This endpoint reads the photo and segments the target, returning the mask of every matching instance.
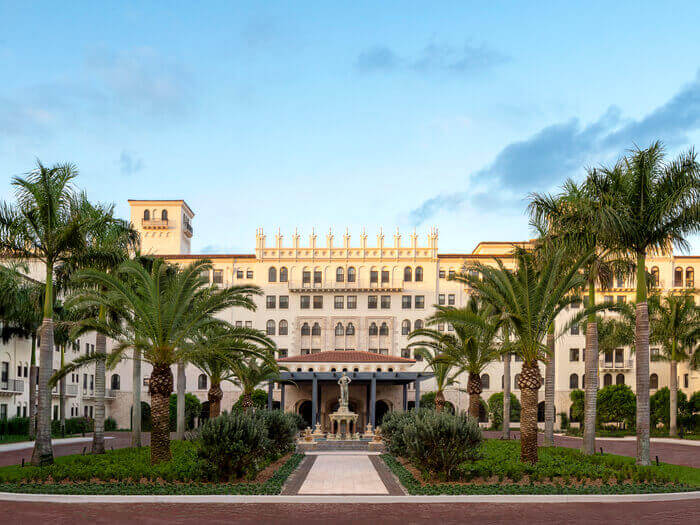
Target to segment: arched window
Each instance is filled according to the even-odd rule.
[[[678,267],[674,269],[674,287],[682,287],[683,285],[683,272],[682,268]]]
[[[314,323],[311,332],[313,336],[320,336],[321,334],[321,328],[319,323]]]
[[[113,374],[111,377],[111,389],[114,390],[120,390],[120,376],[117,374]]]
[[[490,388],[490,376],[487,374],[482,374],[480,380],[481,378],[481,385],[483,390],[489,390]]]
[[[349,267],[347,271],[347,282],[356,282],[356,271],[354,267]]]
[[[202,390],[207,389],[207,376],[204,374],[200,374],[198,377],[198,389]]]
[[[612,375],[608,373],[609,374],[605,374],[603,378],[603,386],[608,386],[612,384]]]
[[[288,271],[286,267],[282,267],[280,268],[279,277],[279,281],[282,282],[288,282]]]
[[[383,322],[380,327],[379,334],[383,336],[385,336],[389,335],[389,333],[388,326],[386,322]]]
[[[405,320],[402,322],[402,326],[401,331],[402,335],[407,335],[410,333],[411,329],[411,324],[409,320]]]
[[[659,268],[655,266],[651,268],[652,286],[658,289],[659,285]]]
[[[271,282],[276,282],[277,280],[277,272],[275,267],[270,267],[268,271],[268,281]]]
[[[147,208],[143,213],[143,220],[147,221],[150,220],[150,212]]]
[[[423,321],[419,319],[414,322],[414,330],[418,330],[423,329]]]
[[[369,334],[370,336],[374,336],[378,335],[378,328],[376,324],[377,323],[372,322],[369,327]]]
[[[301,329],[301,335],[303,336],[307,335],[306,336],[310,335],[310,328],[309,324],[305,322],[302,326]]]
[[[349,322],[346,328],[346,335],[355,335],[355,328],[353,324]]]
[[[288,322],[285,320],[281,320],[279,321],[278,334],[281,335],[288,335]]]
[[[168,219],[168,215],[167,210],[163,209],[161,213],[161,220],[163,221],[167,221]]]
[[[514,378],[513,387],[514,390],[518,390],[519,388],[519,380],[520,374],[515,374]]]
[[[266,324],[266,331],[267,335],[275,335],[276,324],[274,320],[268,320]]]
[[[404,268],[404,275],[403,280],[407,282],[413,281],[412,280],[412,271],[411,267],[408,267],[408,266]]]
[[[343,336],[344,334],[344,329],[342,323],[338,322],[336,325],[335,330],[335,335],[338,336]]]
[[[344,270],[342,267],[338,267],[336,270],[336,282],[344,282]]]
[[[688,267],[685,274],[686,286],[688,288],[693,288],[694,286],[694,270],[692,267]]]
[[[569,388],[572,389],[578,389],[578,375],[574,373],[570,375],[570,383]]]
[[[650,375],[649,388],[652,389],[658,389],[658,374],[654,373]]]
[[[616,385],[624,385],[625,383],[625,378],[623,374],[617,374],[616,379]]]
[[[415,281],[418,282],[422,282],[423,280],[423,268],[419,266],[415,268]]]

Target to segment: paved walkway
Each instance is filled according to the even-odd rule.
[[[21,450],[34,448],[34,441],[23,441],[14,443],[0,444],[0,453],[4,452]],[[60,438],[52,439],[52,445],[54,446],[78,443],[85,443],[92,442],[92,437],[74,437],[72,438]],[[115,439],[111,436],[106,436],[104,439],[109,440]]]
[[[388,495],[389,493],[368,455],[360,453],[355,454],[339,453],[318,455],[297,494],[323,494],[327,495],[336,494],[359,494]]]

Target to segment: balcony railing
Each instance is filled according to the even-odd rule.
[[[322,291],[335,292],[351,291],[360,292],[387,292],[399,292],[403,291],[403,281],[396,284],[386,283],[372,283],[346,282],[348,281],[338,282],[334,280],[329,280],[318,282],[305,282],[302,280],[290,280],[288,284],[290,292],[324,292]]]
[[[618,370],[627,369],[631,369],[633,366],[633,360],[629,359],[620,361],[613,361],[601,359],[600,364],[601,369]]]
[[[163,229],[168,228],[169,222],[168,224],[168,219],[142,219],[141,223],[143,228],[150,229],[148,228],[157,229]]]
[[[8,380],[0,382],[0,393],[15,394],[19,394],[23,393],[24,389],[24,383],[22,380],[14,379],[10,379]]]
[[[184,223],[184,232],[187,237],[192,237],[193,233],[193,229],[191,224],[188,222],[186,223]]]

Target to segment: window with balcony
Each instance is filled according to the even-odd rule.
[[[268,295],[267,297],[266,295],[266,308],[269,309],[275,309],[276,307],[276,296],[272,295]]]
[[[335,327],[335,336],[343,336],[344,334],[344,328],[342,324],[343,323],[338,322]]]
[[[313,297],[313,308],[316,309],[322,309],[323,307],[323,296],[317,295]]]
[[[412,281],[412,271],[411,267],[406,267],[404,268],[403,279],[406,283]]]
[[[149,221],[150,219],[150,211],[148,210],[144,210],[143,216],[143,220],[145,221]]]
[[[321,284],[322,282],[322,271],[318,270],[315,270],[314,273],[314,284]]]
[[[369,327],[369,328],[368,332],[370,336],[374,336],[378,335],[378,328],[376,324],[377,323],[372,322]]]
[[[289,307],[289,296],[285,295],[281,296],[279,296],[279,308],[282,309],[288,309]]]
[[[356,271],[354,267],[349,267],[347,271],[347,281],[348,283],[352,282],[356,282]]]
[[[409,295],[405,295],[403,296],[402,297],[402,309],[410,309],[411,307],[411,296]]]
[[[337,309],[343,309],[344,307],[344,296],[335,296],[334,299],[334,308]]]
[[[302,284],[310,284],[311,282],[311,272],[308,270],[303,270],[302,275]]]
[[[371,309],[377,309],[378,301],[378,296],[374,295],[369,295],[368,298],[368,308]]]
[[[402,320],[401,334],[404,335],[409,335],[409,334],[411,330],[411,325],[410,320],[404,320],[403,322]]]
[[[425,305],[425,297],[422,295],[419,295],[415,296],[415,308],[418,309],[423,309]]]
[[[266,324],[266,334],[269,335],[275,335],[276,325],[275,321],[273,320],[268,320]]]
[[[275,267],[270,267],[268,270],[268,282],[272,283],[277,281],[277,272]]]
[[[351,296],[347,296],[347,300],[346,303],[347,309],[356,309],[357,305],[357,296],[353,295],[349,295]]]
[[[382,284],[389,283],[389,271],[385,270],[382,270],[381,273],[381,282]]]
[[[285,266],[280,268],[279,277],[279,282],[288,282],[288,270]]]
[[[423,280],[423,268],[419,266],[415,268],[415,281],[418,282],[422,282]]]
[[[371,270],[370,273],[370,283],[378,283],[378,271],[376,270]]]
[[[456,298],[455,294],[449,294],[448,297],[448,305],[450,306],[454,306],[456,302]]]
[[[389,309],[391,306],[391,297],[388,295],[385,295],[381,296],[381,308],[384,309]]]
[[[682,287],[683,285],[683,269],[679,267],[676,267],[674,271],[674,287]]]
[[[312,325],[311,335],[314,336],[320,336],[321,334],[321,327],[319,323],[314,323],[313,327]]]
[[[439,294],[438,297],[438,305],[445,305],[445,294]]]
[[[311,300],[310,296],[307,296],[304,295],[300,296],[300,308],[303,309],[309,309]]]
[[[338,267],[336,270],[336,282],[344,282],[344,277],[345,277],[344,273],[344,269],[342,267]]]
[[[346,327],[346,335],[353,336],[355,335],[355,328],[353,324],[354,323],[348,323],[348,325]]]
[[[288,335],[288,322],[285,320],[281,320],[279,321],[278,330],[278,334],[281,335]]]
[[[621,366],[623,365],[624,361],[624,349],[622,348],[619,348],[615,349],[615,364]]]

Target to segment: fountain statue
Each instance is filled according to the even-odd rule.
[[[340,390],[339,407],[336,412],[330,414],[331,426],[331,434],[330,439],[358,439],[357,427],[358,414],[350,411],[349,406],[349,384],[352,380],[344,371],[338,382]]]

